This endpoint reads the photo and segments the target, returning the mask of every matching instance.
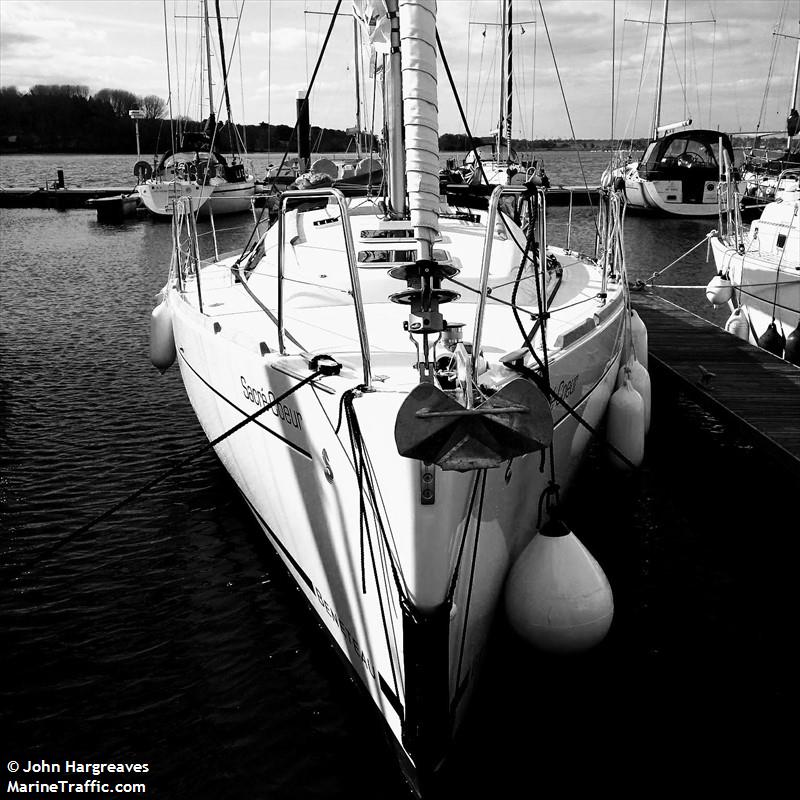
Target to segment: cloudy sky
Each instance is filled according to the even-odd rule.
[[[542,0],[545,24],[537,1],[514,1],[516,101],[514,136],[570,138],[570,127],[550,48],[551,43],[577,138],[610,137],[613,82],[616,107],[614,133],[617,138],[648,135],[652,117],[660,24],[643,25],[642,21],[661,22],[662,0]],[[24,90],[35,84],[82,84],[92,92],[108,87],[167,98],[171,87],[174,112],[200,118],[199,0],[0,0],[0,84]],[[795,37],[800,33],[800,0],[672,0],[668,28],[662,122],[693,118],[696,125],[732,131],[784,129],[798,41],[772,36],[775,29]],[[232,64],[230,79],[234,118],[239,122],[293,123],[294,99],[312,74],[330,18],[318,12],[332,11],[336,0],[221,0],[227,55]],[[439,31],[474,134],[485,135],[496,125],[497,109],[499,0],[439,0]],[[338,20],[311,98],[312,124],[342,129],[355,124],[353,32],[350,18]],[[463,131],[445,75],[440,75],[440,133]],[[172,76],[167,80],[167,42]],[[215,105],[221,99],[217,78]],[[365,105],[372,105],[371,88]]]

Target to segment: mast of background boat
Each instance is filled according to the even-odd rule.
[[[507,5],[508,0],[503,0],[501,11],[501,32],[500,36],[501,42],[500,81],[499,104],[499,115],[497,131],[496,158],[499,162],[503,138],[504,124],[506,106],[506,99],[503,94],[503,88],[505,75],[507,54],[506,51],[506,27],[508,10]]]
[[[223,89],[226,103],[229,146],[232,154],[235,150],[233,136],[231,128],[233,124],[232,119],[231,106],[229,96],[228,81],[224,43],[219,0],[215,0],[215,7],[217,22],[221,64],[223,81]]]
[[[664,5],[662,25],[660,53],[659,60],[657,89],[655,107],[654,111],[652,140],[655,140],[658,135],[658,130],[660,124],[662,93],[664,63],[668,13],[668,0],[665,0]]]
[[[403,135],[403,104],[401,74],[400,33],[398,7],[398,0],[387,0],[386,5],[390,20],[390,44],[391,50],[385,61],[386,69],[385,87],[386,97],[385,102],[389,168],[388,175],[390,207],[393,213],[399,216],[405,215],[408,208],[406,202],[406,183]]]
[[[507,0],[507,27],[506,31],[507,43],[506,82],[507,87],[506,98],[506,131],[507,153],[507,160],[510,161],[511,147],[512,123],[513,84],[512,51],[513,30],[512,17],[512,0]]]
[[[797,37],[797,46],[796,59],[792,87],[792,92],[790,96],[790,102],[789,117],[794,111],[796,114],[797,106],[798,82],[800,79],[800,36]],[[791,150],[791,142],[793,135],[791,132],[791,126],[787,121],[787,151]]]
[[[354,66],[356,99],[356,151],[358,159],[361,160],[361,141],[362,129],[360,103],[360,70],[359,66],[360,56],[359,38],[360,36],[358,22],[354,14],[353,19]]]
[[[208,10],[208,0],[203,0],[204,16],[203,15],[206,49],[207,73],[209,108],[209,120],[215,120],[215,108],[213,99],[212,76],[212,67],[210,43],[209,17]]]

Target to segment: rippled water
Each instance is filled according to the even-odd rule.
[[[13,582],[10,571],[103,511],[205,441],[174,368],[161,377],[148,361],[148,322],[154,295],[166,279],[170,226],[142,220],[117,226],[98,225],[93,211],[0,210],[0,399],[2,484],[0,725],[8,758],[147,761],[149,792],[168,798],[404,798],[405,790],[368,704],[362,701],[217,460],[208,453]],[[569,521],[608,573],[616,594],[616,617],[610,636],[594,653],[571,661],[537,658],[513,641],[501,627],[475,712],[447,776],[450,796],[528,797],[538,790],[654,785],[694,764],[705,779],[734,779],[770,758],[777,760],[761,787],[779,774],[780,725],[794,722],[788,716],[795,617],[788,549],[796,523],[795,484],[725,427],[686,401],[657,397],[645,468],[624,481],[607,469],[601,452],[593,450],[572,494]],[[701,240],[715,220],[654,220],[630,216],[626,230],[631,278],[646,278]],[[711,273],[702,246],[664,276],[675,285],[704,285]],[[73,157],[67,176],[101,175],[116,183],[114,157]],[[588,210],[575,209],[573,246],[591,251],[594,233]],[[708,316],[702,292],[685,289],[667,296]],[[555,241],[566,233],[566,210],[554,210],[549,232]],[[226,220],[231,245],[247,216]],[[52,172],[59,157],[36,158],[43,175]],[[9,182],[9,159],[2,157],[0,182]]]

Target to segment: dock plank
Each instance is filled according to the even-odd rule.
[[[728,333],[712,323],[658,296],[643,292],[632,294],[632,304],[647,326],[650,370],[656,380],[663,380],[684,390],[709,411],[733,423],[758,446],[764,447],[800,477],[800,369],[787,362]],[[714,375],[705,382],[703,370]]]

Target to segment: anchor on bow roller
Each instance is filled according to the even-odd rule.
[[[430,260],[421,260],[389,271],[391,276],[407,282],[408,288],[391,296],[391,301],[411,306],[411,314],[405,326],[409,332],[423,336],[423,358],[419,361],[420,384],[411,391],[399,410],[395,424],[395,441],[400,455],[436,465],[445,470],[465,471],[495,467],[516,457],[547,448],[552,441],[553,423],[550,405],[542,391],[527,380],[515,379],[473,407],[470,401],[472,388],[471,355],[460,339],[460,324],[448,325],[439,310],[439,304],[459,298],[455,292],[441,288],[441,278],[457,275],[455,267]],[[438,360],[434,365],[429,360],[430,345],[427,336],[432,333],[443,334],[443,342],[452,355]],[[436,376],[445,387],[452,383],[447,363],[455,366],[458,377],[456,388],[444,390],[433,384]]]

